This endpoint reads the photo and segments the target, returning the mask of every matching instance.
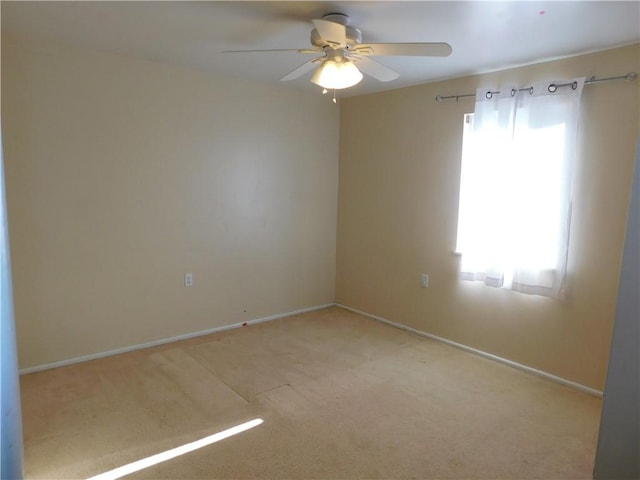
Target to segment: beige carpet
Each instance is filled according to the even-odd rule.
[[[190,453],[131,474],[129,478],[170,479],[258,478],[273,479],[402,479],[406,478],[555,479],[591,478],[601,403],[597,398],[337,308],[323,310],[181,342],[28,375],[21,377],[25,443],[25,469],[27,478],[87,478],[204,437],[255,418],[262,418],[264,423],[252,429]]]

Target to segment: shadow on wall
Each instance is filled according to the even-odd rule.
[[[4,479],[23,478],[23,455],[22,432],[19,386],[12,289],[5,190],[4,173],[4,165],[0,135],[0,261],[1,265],[0,280],[0,318],[1,370],[0,374],[1,440],[0,478]]]
[[[640,140],[638,149],[625,244],[610,359],[605,389],[599,437],[594,470],[595,480],[614,479],[640,479],[640,313],[640,303],[637,296],[640,288]]]

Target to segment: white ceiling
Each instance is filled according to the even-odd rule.
[[[186,2],[178,1],[156,2],[14,2],[2,0],[1,4],[2,32],[68,42],[94,49],[187,66],[206,71],[216,71],[264,82],[278,83],[281,76],[313,57],[291,52],[222,54],[221,50],[307,48],[313,19],[328,13],[346,13],[362,32],[363,42],[448,42],[453,48],[452,56],[444,58],[401,57],[375,57],[377,61],[399,72],[401,77],[385,84],[367,77],[357,86],[342,92],[343,96],[375,92],[442,79],[489,71],[633,43],[640,41],[640,2],[636,1],[518,1],[374,2],[370,1],[342,2]],[[280,85],[317,92],[318,87],[309,82],[310,74]]]

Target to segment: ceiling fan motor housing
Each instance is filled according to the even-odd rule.
[[[323,20],[326,20],[331,22],[338,23],[345,26],[346,36],[346,48],[349,49],[361,43],[362,39],[361,31],[355,27],[349,25],[350,20],[348,16],[343,14],[327,14],[322,17]],[[311,32],[310,40],[312,45],[323,48],[328,46],[332,47],[322,37],[315,27]]]

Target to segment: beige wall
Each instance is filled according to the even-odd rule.
[[[458,258],[451,254],[455,243],[463,112],[473,111],[473,100],[434,102],[434,96],[471,92],[479,86],[593,75],[605,76],[639,70],[638,46],[489,74],[343,100],[338,133],[338,109],[322,97],[120,56],[2,38],[2,114],[20,362],[22,369],[336,301],[601,390],[604,385],[636,140],[639,129],[638,82],[612,82],[585,87],[570,261],[570,295],[566,303],[457,281]],[[195,286],[183,288],[183,273],[194,272]],[[421,272],[430,273],[430,288],[420,289]],[[336,203],[340,154],[340,197]],[[339,212],[336,256],[336,207]]]
[[[338,109],[325,98],[151,62],[57,46],[42,46],[2,37],[2,116],[20,367],[25,368],[333,302],[334,297],[338,156]],[[195,286],[183,287],[184,272],[194,273]]]
[[[474,110],[473,98],[436,103],[434,96],[474,92],[476,88],[514,82],[524,86],[538,80],[570,78],[576,76],[611,76],[639,70],[640,50],[635,46],[494,73],[431,84],[344,100],[341,109],[339,205],[338,224],[336,294],[337,302],[524,364],[596,389],[603,390],[608,356],[639,123],[639,82],[609,82],[585,87],[569,262],[570,296],[565,302],[491,288],[478,283],[458,281],[459,258],[450,254],[455,247],[463,114]],[[420,285],[420,273],[430,274],[430,286],[423,290]]]

